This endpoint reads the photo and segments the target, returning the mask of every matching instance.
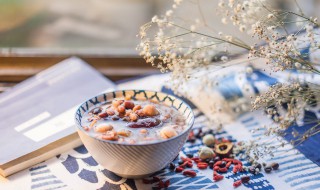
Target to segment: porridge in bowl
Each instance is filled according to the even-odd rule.
[[[128,144],[141,144],[165,140],[180,135],[186,128],[186,119],[179,111],[162,103],[148,100],[134,100],[130,98],[119,98],[109,102],[103,103],[93,108],[84,114],[82,121],[82,126],[86,132],[88,134],[99,139]]]

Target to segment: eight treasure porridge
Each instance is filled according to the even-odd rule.
[[[85,113],[82,121],[82,125],[85,131],[90,135],[100,139],[114,141],[121,143],[135,144],[139,144],[158,141],[168,139],[178,135],[186,129],[185,118],[179,111],[162,103],[148,100],[133,100],[129,97],[120,99],[116,99],[111,102],[108,102],[101,104]]]

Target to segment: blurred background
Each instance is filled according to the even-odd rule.
[[[67,57],[75,55],[82,58],[113,80],[117,80],[133,76],[158,72],[149,65],[146,65],[135,50],[139,40],[136,36],[141,25],[149,21],[153,15],[162,14],[172,6],[172,0],[61,0],[0,0],[0,91],[7,89],[16,83],[62,60]],[[218,0],[198,0],[200,1],[207,20],[212,26],[220,26],[220,17],[215,16],[215,10],[217,6]],[[309,0],[307,1],[299,0],[299,2],[305,12],[310,15],[319,16],[320,0]],[[267,3],[271,3],[280,8],[294,9],[293,0],[272,0]],[[194,19],[195,14],[190,14],[194,9],[191,2],[181,10]],[[228,32],[232,31],[239,32],[230,28],[225,28]]]

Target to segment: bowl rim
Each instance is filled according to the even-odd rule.
[[[93,97],[88,99],[79,105],[76,110],[74,117],[74,119],[77,129],[81,130],[85,135],[94,139],[100,141],[107,143],[109,143],[124,146],[143,146],[159,144],[172,141],[180,137],[186,133],[193,127],[195,118],[194,115],[194,113],[191,107],[184,101],[180,98],[174,95],[169,94],[164,92],[151,90],[135,89],[124,89],[122,90],[115,90],[104,92],[94,96]],[[97,138],[86,133],[81,125],[81,120],[79,125],[77,120],[76,119],[78,110],[81,109],[81,106],[90,100],[99,96],[101,96],[105,94],[121,92],[126,91],[140,91],[142,90],[146,92],[151,92],[160,93],[171,96],[176,99],[180,100],[182,103],[186,105],[189,110],[190,108],[191,114],[191,122],[183,132],[176,136],[172,138],[165,140],[158,141],[149,143],[137,144],[120,143],[116,141],[110,141]],[[112,100],[114,99],[109,99]]]

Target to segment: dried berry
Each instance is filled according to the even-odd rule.
[[[99,107],[95,108],[92,110],[93,115],[94,114],[97,114],[101,112],[103,110]]]
[[[185,157],[181,156],[180,158],[183,162],[188,161],[188,162],[192,162],[192,159],[190,158]]]
[[[223,143],[216,144],[215,147],[215,152],[218,156],[223,157],[229,157],[231,153],[233,148],[233,144],[230,142],[221,142]]]
[[[223,161],[218,161],[213,165],[216,166],[220,166],[222,162]]]
[[[185,170],[183,173],[183,175],[191,177],[195,177],[196,176],[196,172],[192,170]]]
[[[250,180],[250,176],[245,176],[241,177],[242,184],[243,183],[248,183]]]
[[[221,175],[215,175],[213,178],[214,181],[219,181],[223,179],[225,177]]]
[[[237,180],[239,181],[235,181],[233,184],[233,185],[235,188],[240,186],[242,184],[241,180]]]
[[[223,168],[219,168],[219,172],[224,173],[225,173],[229,170],[225,167]]]
[[[134,104],[132,101],[125,101],[124,103],[124,107],[127,109],[133,109],[135,105]]]
[[[160,178],[156,176],[154,176],[152,180],[154,181],[152,182],[159,182],[160,180]]]
[[[128,124],[127,127],[134,128],[150,128],[158,125],[162,122],[158,119],[154,118],[146,118],[142,119],[139,119],[137,122],[131,123]]]
[[[278,170],[279,166],[279,164],[277,163],[272,163],[271,166],[273,170]]]
[[[169,165],[169,169],[172,170],[174,170],[176,166],[175,165],[172,161]]]
[[[187,142],[193,143],[197,140],[193,137],[188,139],[187,138]]]
[[[161,181],[159,181],[158,185],[158,189],[159,187],[160,189],[165,187],[164,183],[161,179]]]
[[[101,118],[104,118],[108,116],[108,113],[106,112],[102,112],[104,113],[100,113],[98,116]]]
[[[208,164],[209,164],[209,168],[213,169],[214,161],[212,160],[210,160]]]
[[[249,171],[251,174],[255,174],[255,172],[256,172],[254,167],[252,165],[250,168],[249,166]]]
[[[184,161],[183,160],[179,160],[178,163],[178,165],[180,165],[184,163]]]
[[[221,160],[219,156],[216,156],[216,158],[215,156],[213,160],[216,162]]]
[[[256,166],[255,164],[255,168],[259,168],[260,171],[262,167],[262,166],[259,162]]]
[[[185,169],[181,167],[176,167],[175,172],[178,172],[179,173],[183,171]]]
[[[142,182],[145,184],[151,184],[152,182],[152,180],[144,179],[142,179]]]
[[[222,161],[220,165],[221,168],[222,166],[222,168],[226,167],[226,162],[224,161]]]
[[[272,170],[273,169],[269,166],[265,167],[264,169],[266,173],[270,173]]]
[[[166,180],[164,183],[164,187],[166,188],[169,187],[170,183],[170,180]]]
[[[121,119],[117,116],[114,116],[110,119],[114,120],[118,120]]]
[[[187,165],[188,168],[192,168],[193,166],[192,162],[188,162]]]
[[[231,166],[232,162],[230,160],[226,165],[227,169],[228,168]]]
[[[201,169],[206,169],[208,166],[208,164],[204,162],[199,162],[197,165],[198,168]]]

